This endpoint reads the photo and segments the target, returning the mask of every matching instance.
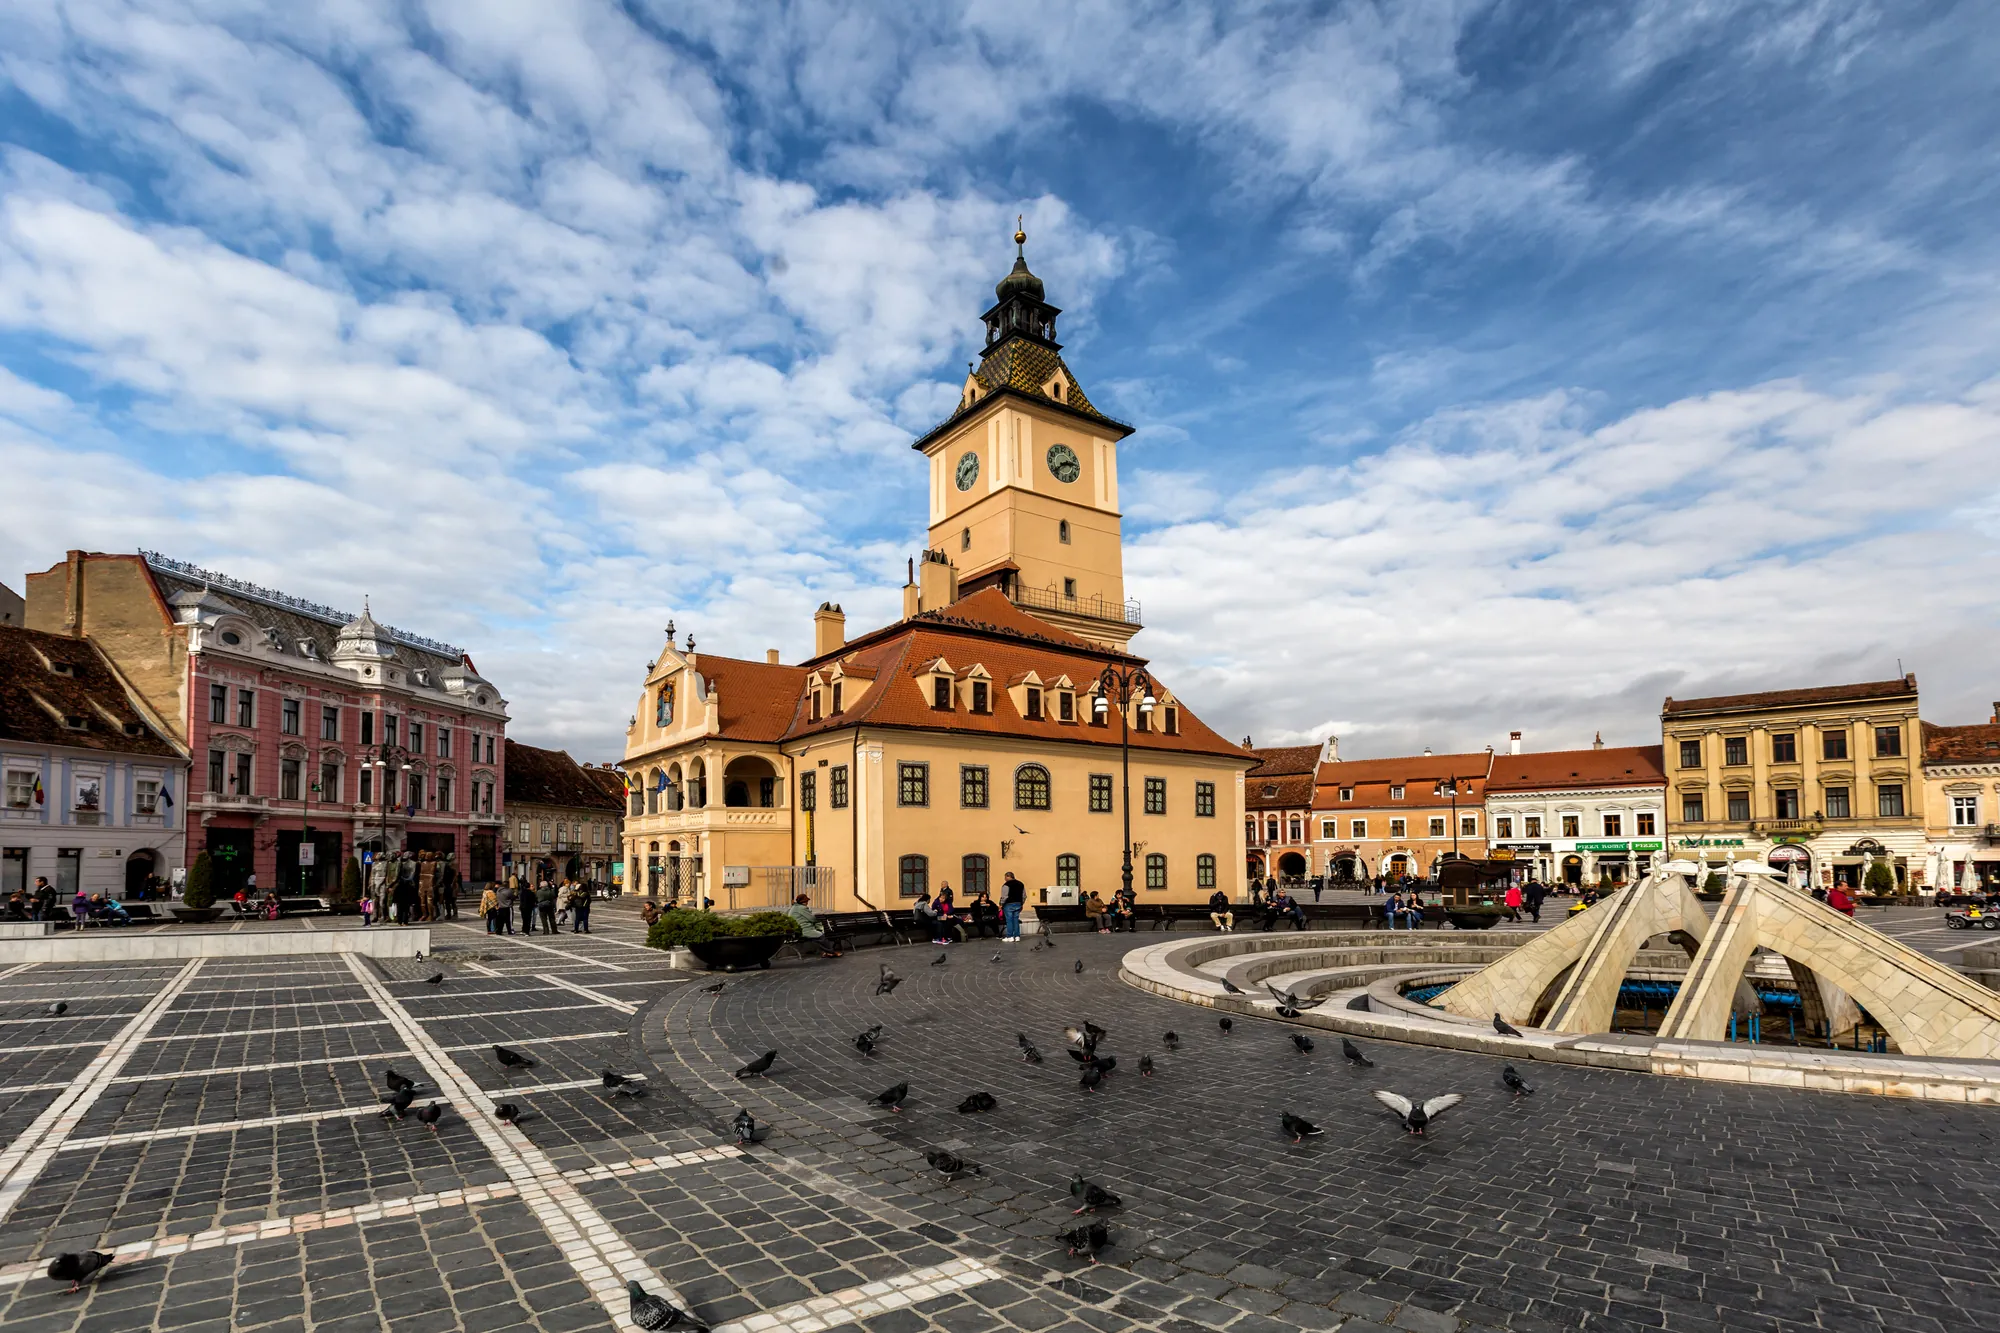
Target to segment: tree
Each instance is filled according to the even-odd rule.
[[[1879,859],[1871,864],[1864,880],[1864,891],[1874,896],[1891,896],[1898,891],[1894,872],[1888,861]]]
[[[188,908],[203,909],[213,906],[214,901],[214,870],[211,854],[205,850],[198,854],[187,876],[183,901]]]
[[[339,901],[341,905],[350,907],[359,902],[362,889],[362,874],[358,857],[350,856],[345,865],[339,887]]]

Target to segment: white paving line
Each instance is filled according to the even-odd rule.
[[[67,1140],[58,1150],[65,1152],[219,1133],[230,1133],[254,1129],[379,1114],[383,1108],[380,1104],[338,1108],[325,1111],[298,1113],[169,1127],[145,1131],[135,1131]]]
[[[518,1196],[519,1190],[507,1181],[483,1186],[473,1186],[212,1229],[196,1233],[180,1233],[149,1240],[128,1242],[113,1249],[114,1262],[131,1262],[304,1233]],[[717,1147],[568,1171],[562,1178],[575,1183],[592,1183],[689,1165],[749,1156],[736,1147]],[[47,1265],[39,1259],[0,1266],[0,1286],[14,1285],[44,1273]]]
[[[462,964],[465,970],[471,971],[483,976],[496,978],[506,975],[475,961],[468,961]]]
[[[515,936],[499,937],[491,937],[495,939],[506,938],[510,943],[552,954],[573,962],[615,971],[627,970],[620,965],[605,962]],[[472,934],[485,934],[485,931],[454,923],[441,923]]]
[[[219,1032],[200,1032],[148,1037],[143,1040],[150,1042],[162,1042],[256,1036],[368,1026],[387,1025],[387,1019],[356,1019],[339,1022],[270,1028],[238,1029]]]
[[[464,1019],[485,1018],[526,1014],[566,1012],[599,1007],[596,1003],[587,1004],[542,1006],[493,1011],[483,1011],[471,1013],[450,1013],[411,1015],[420,1022],[433,1023]]]
[[[89,1020],[137,1017],[141,1011],[124,1011],[99,1014],[71,1012],[60,1017],[43,1016],[32,1018],[8,1019],[0,1020],[0,1024],[9,1025],[25,1025],[33,1023],[51,1024],[56,1023],[73,1023],[80,1020]]]
[[[620,1329],[637,1329],[628,1316],[627,1281],[637,1281],[685,1309],[689,1305],[627,1244],[615,1229],[523,1134],[492,1117],[490,1098],[376,979],[356,956],[345,955],[350,967],[399,1031],[427,1073],[456,1105],[464,1109],[466,1121],[520,1192],[520,1196],[575,1271]]]
[[[512,1037],[504,1044],[512,1046],[624,1037],[628,1035],[624,1029],[606,1031],[535,1037]],[[441,1046],[440,1050],[455,1053],[478,1050],[491,1050],[495,1043],[479,1042],[460,1045]]]
[[[547,983],[628,1015],[636,1014],[638,1007],[635,1003],[623,1001],[552,974],[536,974],[539,979]]]
[[[546,987],[516,987],[466,990],[455,990],[449,987],[439,988],[429,988],[423,981],[394,983],[420,986],[424,989],[401,994],[401,998],[406,1002],[414,1000],[479,998],[492,995],[535,993],[546,993]]]
[[[205,960],[191,959],[113,1040],[109,1041],[76,1077],[70,1090],[58,1096],[0,1156],[0,1223],[5,1218],[108,1086],[153,1026],[163,1017],[199,972]]]
[[[715,1326],[712,1333],[810,1333],[878,1316],[1008,1276],[1003,1271],[979,1259],[966,1257],[919,1269]]]
[[[8,968],[4,972],[0,972],[0,982],[5,980],[28,970],[36,966],[34,962],[27,962],[14,965]],[[39,983],[23,983],[27,984],[41,984]]]

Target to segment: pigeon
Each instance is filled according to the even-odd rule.
[[[1093,1065],[1084,1069],[1080,1075],[1079,1086],[1086,1093],[1095,1091],[1097,1087],[1101,1085],[1104,1076],[1101,1070]]]
[[[858,1051],[865,1056],[871,1057],[874,1053],[882,1025],[878,1023],[855,1037],[853,1044]]]
[[[1301,1010],[1281,1004],[1275,1010],[1278,1016],[1289,1019],[1295,1019],[1301,1016]]]
[[[708,1326],[700,1323],[667,1300],[649,1293],[636,1281],[628,1280],[628,1312],[631,1322],[644,1330],[685,1329],[689,1333],[709,1333]]]
[[[377,1099],[386,1106],[381,1113],[384,1118],[392,1116],[400,1120],[405,1116],[414,1099],[414,1088],[403,1088]]]
[[[425,980],[425,984],[433,986],[438,986],[442,984],[445,979],[445,974],[442,970],[431,973]]]
[[[1071,1196],[1081,1200],[1081,1206],[1074,1210],[1072,1216],[1087,1212],[1095,1212],[1101,1208],[1122,1207],[1122,1199],[1118,1196],[1077,1174],[1070,1182]]]
[[[533,1068],[539,1063],[534,1059],[504,1046],[496,1045],[493,1048],[497,1061],[505,1068],[509,1070]]]
[[[902,980],[899,976],[889,971],[886,965],[882,965],[875,994],[879,996],[891,993]]]
[[[983,1169],[976,1163],[969,1162],[949,1150],[941,1149],[926,1150],[924,1155],[928,1164],[948,1180],[952,1179],[968,1171],[975,1175],[983,1175]]]
[[[416,1118],[430,1130],[435,1133],[444,1110],[444,1102],[432,1102],[417,1111]]]
[[[1031,1044],[1029,1039],[1025,1033],[1017,1032],[1017,1046],[1023,1049],[1027,1049]]]
[[[1036,1047],[1031,1044],[1023,1047],[1023,1057],[1025,1062],[1033,1064],[1039,1064],[1043,1062],[1043,1057]]]
[[[1052,934],[1044,931],[1039,938],[1038,947],[1045,948],[1052,950],[1056,948],[1056,942]]]
[[[755,1143],[756,1125],[755,1119],[747,1109],[739,1110],[733,1122],[733,1128],[739,1145]]]
[[[1001,953],[997,952],[991,957],[991,962],[997,964],[1002,962],[1003,956]]]
[[[1290,1135],[1292,1143],[1296,1146],[1305,1137],[1323,1134],[1323,1129],[1308,1121],[1287,1111],[1281,1113],[1281,1126],[1286,1134]]]
[[[726,985],[726,981],[721,981],[712,985],[701,988],[701,993],[715,995],[722,994]]]
[[[1073,972],[1078,975],[1084,974],[1085,966],[1082,960],[1079,959],[1074,962]]]
[[[1086,1019],[1083,1024],[1083,1029],[1093,1046],[1108,1035],[1107,1031]]]
[[[499,1103],[494,1106],[493,1113],[496,1118],[507,1124],[517,1124],[520,1118],[520,1110],[518,1106],[512,1103]]]
[[[1068,1255],[1073,1258],[1082,1252],[1088,1256],[1091,1263],[1095,1264],[1097,1252],[1110,1245],[1108,1227],[1103,1221],[1096,1221],[1087,1226],[1078,1227],[1057,1237],[1066,1243]]]
[[[1142,1077],[1150,1077],[1154,1072],[1154,1064],[1151,1054],[1141,1056],[1138,1068]]]
[[[47,1005],[44,1010],[44,1016],[55,1017],[65,1014],[69,1006],[66,1001],[58,1000]],[[93,1251],[88,1253],[98,1253]]]
[[[1243,995],[1247,993],[1226,978],[1222,978],[1221,983],[1226,993],[1234,995]]]
[[[403,1075],[391,1068],[384,1068],[384,1079],[387,1086],[393,1091],[413,1090],[417,1085],[415,1081]]]
[[[646,1087],[642,1077],[635,1075],[625,1075],[611,1069],[607,1068],[601,1071],[602,1087],[619,1095],[642,1096],[646,1095]]]
[[[421,948],[415,951],[414,957],[415,961],[422,961],[425,955]]]
[[[1176,1031],[1168,1031],[1162,1036],[1163,1043],[1169,1052],[1176,1051],[1180,1043],[1180,1039]]]
[[[1532,1086],[1527,1085],[1512,1065],[1508,1065],[1503,1068],[1502,1075],[1502,1082],[1515,1097],[1530,1095],[1534,1092]]]
[[[1314,1050],[1314,1044],[1310,1038],[1303,1033],[1295,1032],[1290,1035],[1292,1043],[1300,1054],[1309,1054]]]
[[[1101,1074],[1107,1075],[1115,1070],[1117,1063],[1116,1056],[1093,1056],[1089,1064]]]
[[[763,1076],[773,1065],[778,1053],[775,1049],[767,1051],[734,1073],[737,1079]]]
[[[114,1256],[108,1253],[91,1250],[80,1253],[66,1252],[58,1255],[47,1268],[47,1277],[59,1281],[67,1280],[71,1284],[66,1294],[73,1294],[80,1291],[84,1283],[93,1280],[100,1271],[113,1262]]]
[[[1443,1112],[1461,1101],[1462,1097],[1456,1094],[1447,1094],[1432,1098],[1420,1105],[1414,1105],[1409,1099],[1385,1090],[1377,1090],[1373,1096],[1400,1116],[1408,1133],[1423,1137],[1429,1123]]]
[[[1342,1044],[1343,1055],[1352,1065],[1362,1068],[1373,1068],[1373,1062],[1365,1057],[1359,1047],[1348,1038],[1342,1037]]]
[[[908,1095],[909,1087],[908,1082],[902,1082],[887,1089],[872,1098],[872,1102],[895,1112],[900,1112],[902,1103]]]
[[[1218,1019],[1220,1031],[1227,1036],[1233,1029],[1233,1021],[1230,1017],[1224,1016]]]
[[[1518,1030],[1509,1024],[1496,1012],[1493,1017],[1493,1024],[1497,1035],[1517,1037],[1522,1035]]]
[[[949,960],[949,955],[948,951],[941,951],[937,957],[928,965],[932,967],[938,967],[946,965]]]
[[[979,1091],[968,1095],[958,1106],[958,1112],[967,1114],[989,1112],[997,1108],[997,1099],[989,1092]]]
[[[1067,1025],[1064,1029],[1065,1038],[1073,1049],[1072,1054],[1080,1052],[1086,1060],[1094,1051],[1096,1040],[1085,1029]]]

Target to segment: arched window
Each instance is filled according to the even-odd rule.
[[[911,899],[928,897],[928,862],[926,857],[921,855],[904,855],[899,860],[899,893],[902,898]]]
[[[1216,887],[1216,857],[1211,854],[1200,854],[1197,858],[1197,887],[1212,889]]]
[[[633,786],[628,793],[628,803],[629,815],[636,817],[645,813],[646,794],[644,789],[647,779],[641,774],[637,779],[637,785]]]
[[[1270,842],[1277,842],[1279,838],[1279,822],[1277,817],[1273,815],[1266,818],[1266,840]]]
[[[1048,810],[1051,804],[1049,771],[1039,764],[1025,764],[1016,769],[1015,780],[1015,800],[1017,809]]]
[[[1294,815],[1289,818],[1289,841],[1298,842],[1303,841],[1303,823],[1301,817]]]
[[[969,527],[962,529],[961,538],[961,551],[969,551],[971,546],[971,533]]]
[[[1167,856],[1159,853],[1150,853],[1146,855],[1145,868],[1145,887],[1149,890],[1163,890],[1167,888]]]
[[[1063,544],[1069,544],[1071,540],[1071,531],[1069,519],[1061,519],[1059,523],[1059,541]]]
[[[1080,887],[1080,858],[1075,854],[1060,854],[1056,861],[1056,882],[1058,886]]]
[[[964,898],[968,903],[979,894],[989,890],[989,858],[982,854],[969,854],[962,857],[961,874],[961,886]]]

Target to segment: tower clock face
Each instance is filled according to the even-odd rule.
[[[973,451],[966,451],[959,459],[956,465],[956,486],[961,491],[966,491],[972,488],[978,478],[980,467],[978,454]]]
[[[1058,443],[1051,446],[1047,453],[1047,464],[1052,474],[1061,482],[1070,483],[1076,481],[1080,474],[1080,465],[1076,454],[1068,445]]]

